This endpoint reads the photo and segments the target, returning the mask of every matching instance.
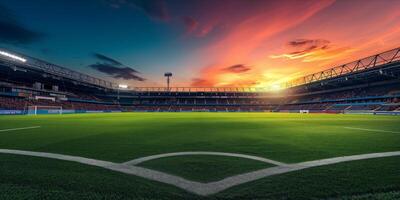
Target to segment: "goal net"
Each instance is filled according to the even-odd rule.
[[[62,114],[63,112],[62,106],[28,106],[27,113],[29,115],[47,114]]]
[[[302,113],[305,114],[303,113],[308,114],[309,112],[309,110],[299,110],[299,113]]]

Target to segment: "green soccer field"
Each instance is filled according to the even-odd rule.
[[[307,114],[257,113],[109,113],[103,114],[21,116],[0,116],[0,149],[32,151],[66,155],[87,158],[119,164],[149,156],[169,153],[190,152],[215,152],[257,157],[253,160],[246,157],[205,154],[193,154],[168,156],[145,160],[131,166],[148,169],[201,184],[216,182],[240,174],[285,166],[295,166],[299,163],[337,157],[387,152],[400,152],[400,117],[394,116]],[[77,162],[34,156],[0,153],[0,199],[193,199],[400,199],[400,156],[389,156],[343,162],[307,168],[269,176],[239,184],[208,195],[200,195],[173,185],[119,171]],[[259,158],[277,162],[260,161]]]

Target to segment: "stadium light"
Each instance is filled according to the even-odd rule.
[[[171,72],[167,72],[163,75],[166,77],[167,77],[167,89],[169,92],[170,88],[170,77],[172,77],[172,73]]]
[[[128,85],[124,84],[119,84],[117,90],[117,98],[119,101],[120,97],[120,90],[123,89],[127,89],[128,87]]]
[[[121,89],[127,89],[128,87],[129,86],[124,84],[120,84],[117,86]]]
[[[7,52],[1,51],[0,50],[0,55],[2,55],[9,58],[20,61],[25,63],[27,60],[23,58],[13,54]]]

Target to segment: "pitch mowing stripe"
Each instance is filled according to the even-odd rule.
[[[5,129],[0,130],[0,132],[5,132],[14,131],[23,130],[32,129],[41,128],[41,126],[33,126],[29,127],[23,127],[19,128]]]
[[[376,129],[367,129],[363,128],[351,127],[344,127],[342,128],[353,130],[359,130],[373,132],[377,132],[392,133],[400,133],[400,132],[395,131],[391,131]]]

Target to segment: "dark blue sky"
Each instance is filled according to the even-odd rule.
[[[270,86],[325,68],[333,63],[339,63],[395,47],[399,45],[400,1],[392,0],[373,1],[351,0],[311,0],[307,1],[285,0],[279,1],[257,0],[250,1],[246,0],[0,0],[0,47],[24,53],[66,67],[120,83],[127,83],[133,86],[159,86],[163,84],[163,73],[170,70],[174,73],[173,84],[177,86]]]
[[[168,22],[169,16],[153,15],[138,5],[129,5],[121,4],[113,5],[113,1],[89,0],[82,1],[52,0],[38,0],[30,1],[18,0],[14,1],[1,0],[0,3],[20,25],[33,32],[38,33],[38,37],[28,42],[4,44],[1,45],[45,60],[81,71],[101,76],[103,75],[86,66],[96,61],[92,54],[99,53],[116,59],[140,72],[145,76],[158,76],[162,78],[162,71],[178,71],[176,63],[186,51],[190,51],[191,45],[179,45],[179,43],[184,42],[183,37],[185,30],[183,23]]]

